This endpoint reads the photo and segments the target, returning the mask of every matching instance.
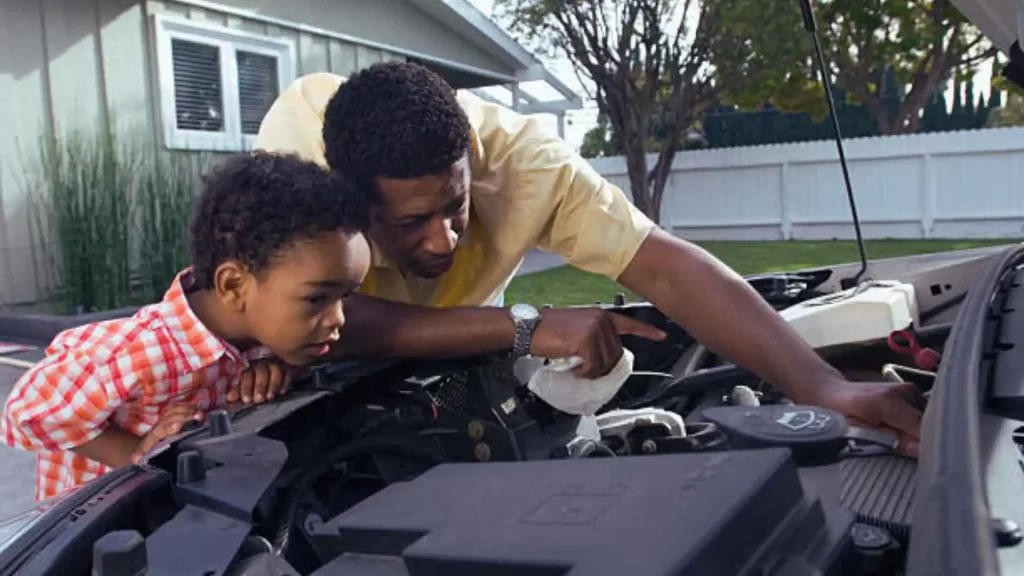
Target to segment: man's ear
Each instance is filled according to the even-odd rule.
[[[214,288],[219,300],[227,305],[228,309],[241,313],[245,311],[246,296],[251,289],[254,279],[252,275],[243,264],[235,260],[226,260],[214,271]]]

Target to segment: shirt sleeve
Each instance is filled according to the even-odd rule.
[[[317,162],[323,166],[327,165],[322,134],[324,111],[329,101],[343,81],[342,76],[326,73],[316,73],[299,78],[282,93],[271,106],[263,120],[255,140],[254,148],[259,150],[294,153],[305,159]]]
[[[87,443],[104,431],[113,412],[124,403],[127,382],[117,380],[107,365],[97,365],[90,356],[67,351],[46,358],[23,374],[8,397],[0,425],[2,436],[9,446],[29,450],[66,450]]]
[[[540,249],[559,254],[569,263],[581,269],[617,279],[632,260],[641,245],[656,224],[640,211],[622,191],[602,176],[564,140],[548,133],[536,119],[484,101],[475,96],[464,93],[459,96],[476,129],[482,151],[476,152],[486,167],[485,188],[503,188],[515,196],[508,200],[509,211],[523,222],[531,222],[531,227],[538,226],[536,245]]]

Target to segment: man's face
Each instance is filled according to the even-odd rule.
[[[297,243],[283,250],[257,278],[250,278],[254,288],[246,293],[246,324],[251,337],[268,348],[278,357],[292,365],[301,366],[313,363],[328,351],[330,344],[338,340],[340,330],[345,322],[342,300],[361,285],[368,271],[370,263],[369,248],[363,235],[340,232],[324,233],[314,239]]]
[[[411,179],[376,178],[379,200],[371,211],[370,235],[387,255],[405,271],[422,278],[438,278],[451,267],[457,242],[467,227],[470,202],[470,171],[468,157],[464,156],[442,172]]]

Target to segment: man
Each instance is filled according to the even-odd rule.
[[[612,278],[657,306],[707,347],[754,372],[798,402],[834,409],[857,423],[898,433],[900,452],[916,456],[921,414],[919,396],[913,385],[850,382],[817,355],[740,276],[705,251],[660,229],[564,142],[546,134],[535,120],[466,93],[458,94],[437,75],[416,64],[392,62],[372,66],[346,79],[328,73],[303,76],[279,97],[265,117],[257,139],[257,148],[296,152],[352,177],[370,202],[372,265],[357,304],[347,307],[348,321],[341,339],[346,349],[368,354],[409,356],[470,355],[511,348],[515,354],[578,355],[586,360],[579,373],[593,377],[608,371],[621,355],[621,332],[660,339],[660,332],[595,310],[537,310],[517,304],[509,310],[494,307],[527,252],[536,248],[560,254],[573,266]]]

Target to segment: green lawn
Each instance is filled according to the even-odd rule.
[[[858,261],[857,245],[851,241],[781,241],[777,242],[706,242],[701,245],[743,275],[766,272],[807,268]],[[527,302],[538,306],[548,304],[557,306],[587,304],[597,301],[610,302],[616,293],[626,291],[607,278],[583,272],[569,266],[565,266],[519,277],[513,280],[507,291],[505,299],[506,303]],[[866,250],[869,258],[876,259],[981,247],[1011,243],[1015,240],[876,240],[866,242]],[[627,292],[627,298],[636,298]]]

